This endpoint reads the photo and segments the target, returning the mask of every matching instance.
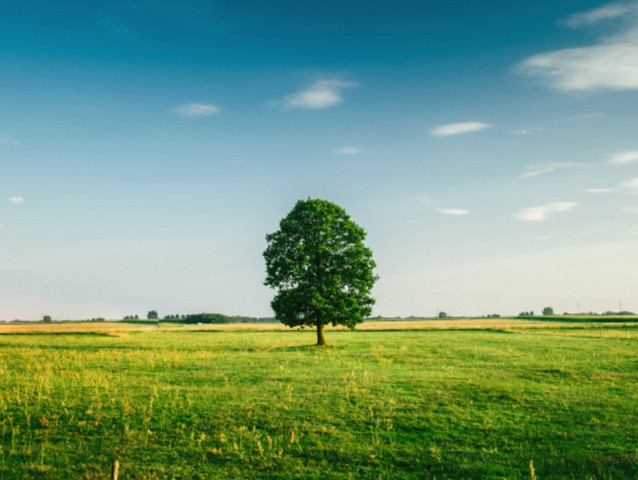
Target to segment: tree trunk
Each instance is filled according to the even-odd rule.
[[[321,321],[317,321],[316,325],[317,327],[317,346],[325,346],[326,344],[323,329],[323,324]]]

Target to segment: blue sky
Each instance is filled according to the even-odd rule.
[[[300,198],[319,197],[341,204],[366,231],[378,265],[375,315],[433,315],[441,309],[452,315],[514,314],[551,305],[557,311],[638,309],[638,3],[585,1],[537,2],[406,1],[179,1],[48,2],[28,0],[3,6],[0,27],[0,319],[119,317],[157,309],[160,315],[206,311],[259,316],[270,315],[271,291],[263,285],[265,238]]]

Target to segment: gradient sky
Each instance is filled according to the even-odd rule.
[[[638,2],[603,3],[585,0],[523,2],[454,0],[338,1],[161,0],[61,1],[26,0],[3,5],[0,27],[0,319],[119,317],[157,309],[161,315],[204,311],[257,316],[271,315],[272,291],[263,285],[265,237],[301,198],[323,198],[341,205],[366,232],[378,266],[375,315],[434,315],[441,309],[452,315],[514,314],[551,305],[558,312],[638,309]]]

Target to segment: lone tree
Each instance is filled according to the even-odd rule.
[[[266,236],[268,246],[264,252],[267,274],[264,284],[279,290],[271,303],[277,319],[289,327],[302,326],[317,327],[317,345],[325,345],[324,325],[343,325],[353,328],[371,313],[375,300],[368,295],[378,277],[372,272],[375,265],[371,250],[364,245],[365,231],[351,220],[343,208],[326,200],[310,199],[298,201],[293,209],[280,223],[280,230]]]
[[[550,316],[554,314],[553,308],[548,306],[543,309],[542,314],[545,316]]]

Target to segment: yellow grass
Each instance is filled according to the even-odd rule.
[[[0,324],[0,334],[67,334],[78,333],[112,335],[120,335],[132,332],[155,331],[286,331],[290,328],[278,323],[258,323],[214,324],[192,325],[174,323],[142,324],[130,323],[119,321],[108,321],[106,322],[92,322],[12,323]],[[432,330],[437,329],[490,330],[539,329],[552,329],[568,327],[575,329],[584,328],[592,325],[588,323],[553,322],[507,318],[491,318],[489,319],[453,319],[439,320],[431,319],[398,321],[376,320],[367,321],[357,326],[357,330],[366,331],[399,330]],[[606,328],[627,325],[622,323],[605,323]],[[346,327],[335,327],[327,326],[328,330],[342,330]]]

